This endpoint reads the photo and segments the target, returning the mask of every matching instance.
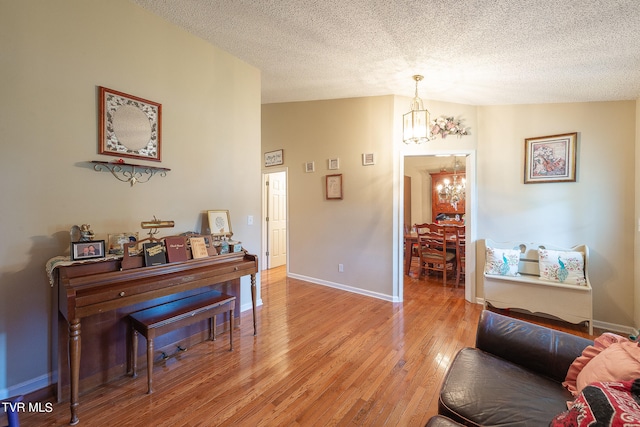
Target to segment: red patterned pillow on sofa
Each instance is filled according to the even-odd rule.
[[[640,378],[632,381],[612,382],[596,382],[585,387],[575,400],[570,405],[570,409],[556,416],[550,423],[550,427],[563,427],[610,426],[614,427],[621,426],[640,426]]]

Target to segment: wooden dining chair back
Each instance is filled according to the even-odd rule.
[[[457,229],[456,242],[456,287],[458,287],[460,280],[460,275],[465,275],[466,251],[466,231],[464,226]]]
[[[447,272],[454,271],[455,252],[447,251],[447,240],[443,226],[436,224],[423,224],[423,226],[417,226],[421,272],[421,274],[427,274],[431,271],[437,271],[442,272],[443,278],[443,285],[446,286]],[[455,243],[451,242],[449,247],[454,247]]]

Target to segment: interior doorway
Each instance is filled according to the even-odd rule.
[[[268,269],[280,266],[285,265],[287,261],[288,246],[287,231],[287,170],[281,170],[263,174],[263,213],[262,217],[263,227],[263,269]]]
[[[417,192],[430,191],[431,186],[430,177],[428,169],[437,169],[444,167],[451,170],[453,163],[453,156],[458,156],[464,167],[466,178],[465,201],[466,254],[466,273],[464,277],[465,300],[472,302],[476,300],[475,253],[477,206],[475,177],[476,173],[476,155],[475,150],[433,150],[432,152],[412,153],[402,153],[400,160],[400,182],[403,188],[398,194],[402,199],[398,200],[399,214],[397,218],[398,222],[400,243],[398,249],[400,262],[398,268],[397,292],[394,293],[398,301],[403,301],[404,264],[403,237],[405,218],[404,189],[404,177],[408,173],[405,169],[408,161],[431,163],[431,166],[426,167],[418,174],[420,178],[411,183],[412,194],[411,205],[412,210],[431,209],[431,199],[429,195],[427,203],[416,200]],[[412,213],[411,224],[416,223],[419,219]],[[438,167],[438,162],[443,164]]]

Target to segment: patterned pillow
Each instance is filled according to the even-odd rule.
[[[550,427],[623,426],[640,426],[640,378],[632,381],[608,382],[595,382],[584,388],[575,401],[569,403],[569,410],[559,414],[549,423]]]
[[[520,258],[520,250],[514,249],[503,249],[488,247],[486,247],[486,251],[485,274],[492,275],[515,276],[519,276],[518,270],[518,266]]]
[[[586,285],[586,279],[584,273],[584,258],[582,252],[570,251],[559,251],[543,249],[538,249],[539,261],[540,278],[544,280],[577,285]]]

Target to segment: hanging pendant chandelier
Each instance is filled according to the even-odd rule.
[[[459,164],[457,158],[454,161],[454,173],[452,178],[452,182],[448,179],[443,179],[443,184],[439,184],[436,188],[438,192],[439,198],[450,204],[456,211],[459,202],[464,201],[466,192],[466,178],[459,178],[457,174],[457,168]]]
[[[403,140],[405,144],[413,143],[418,144],[426,142],[431,139],[430,118],[430,113],[424,108],[422,100],[418,95],[418,83],[423,79],[423,75],[414,75],[413,78],[416,82],[415,95],[411,103],[411,111],[403,115]]]

